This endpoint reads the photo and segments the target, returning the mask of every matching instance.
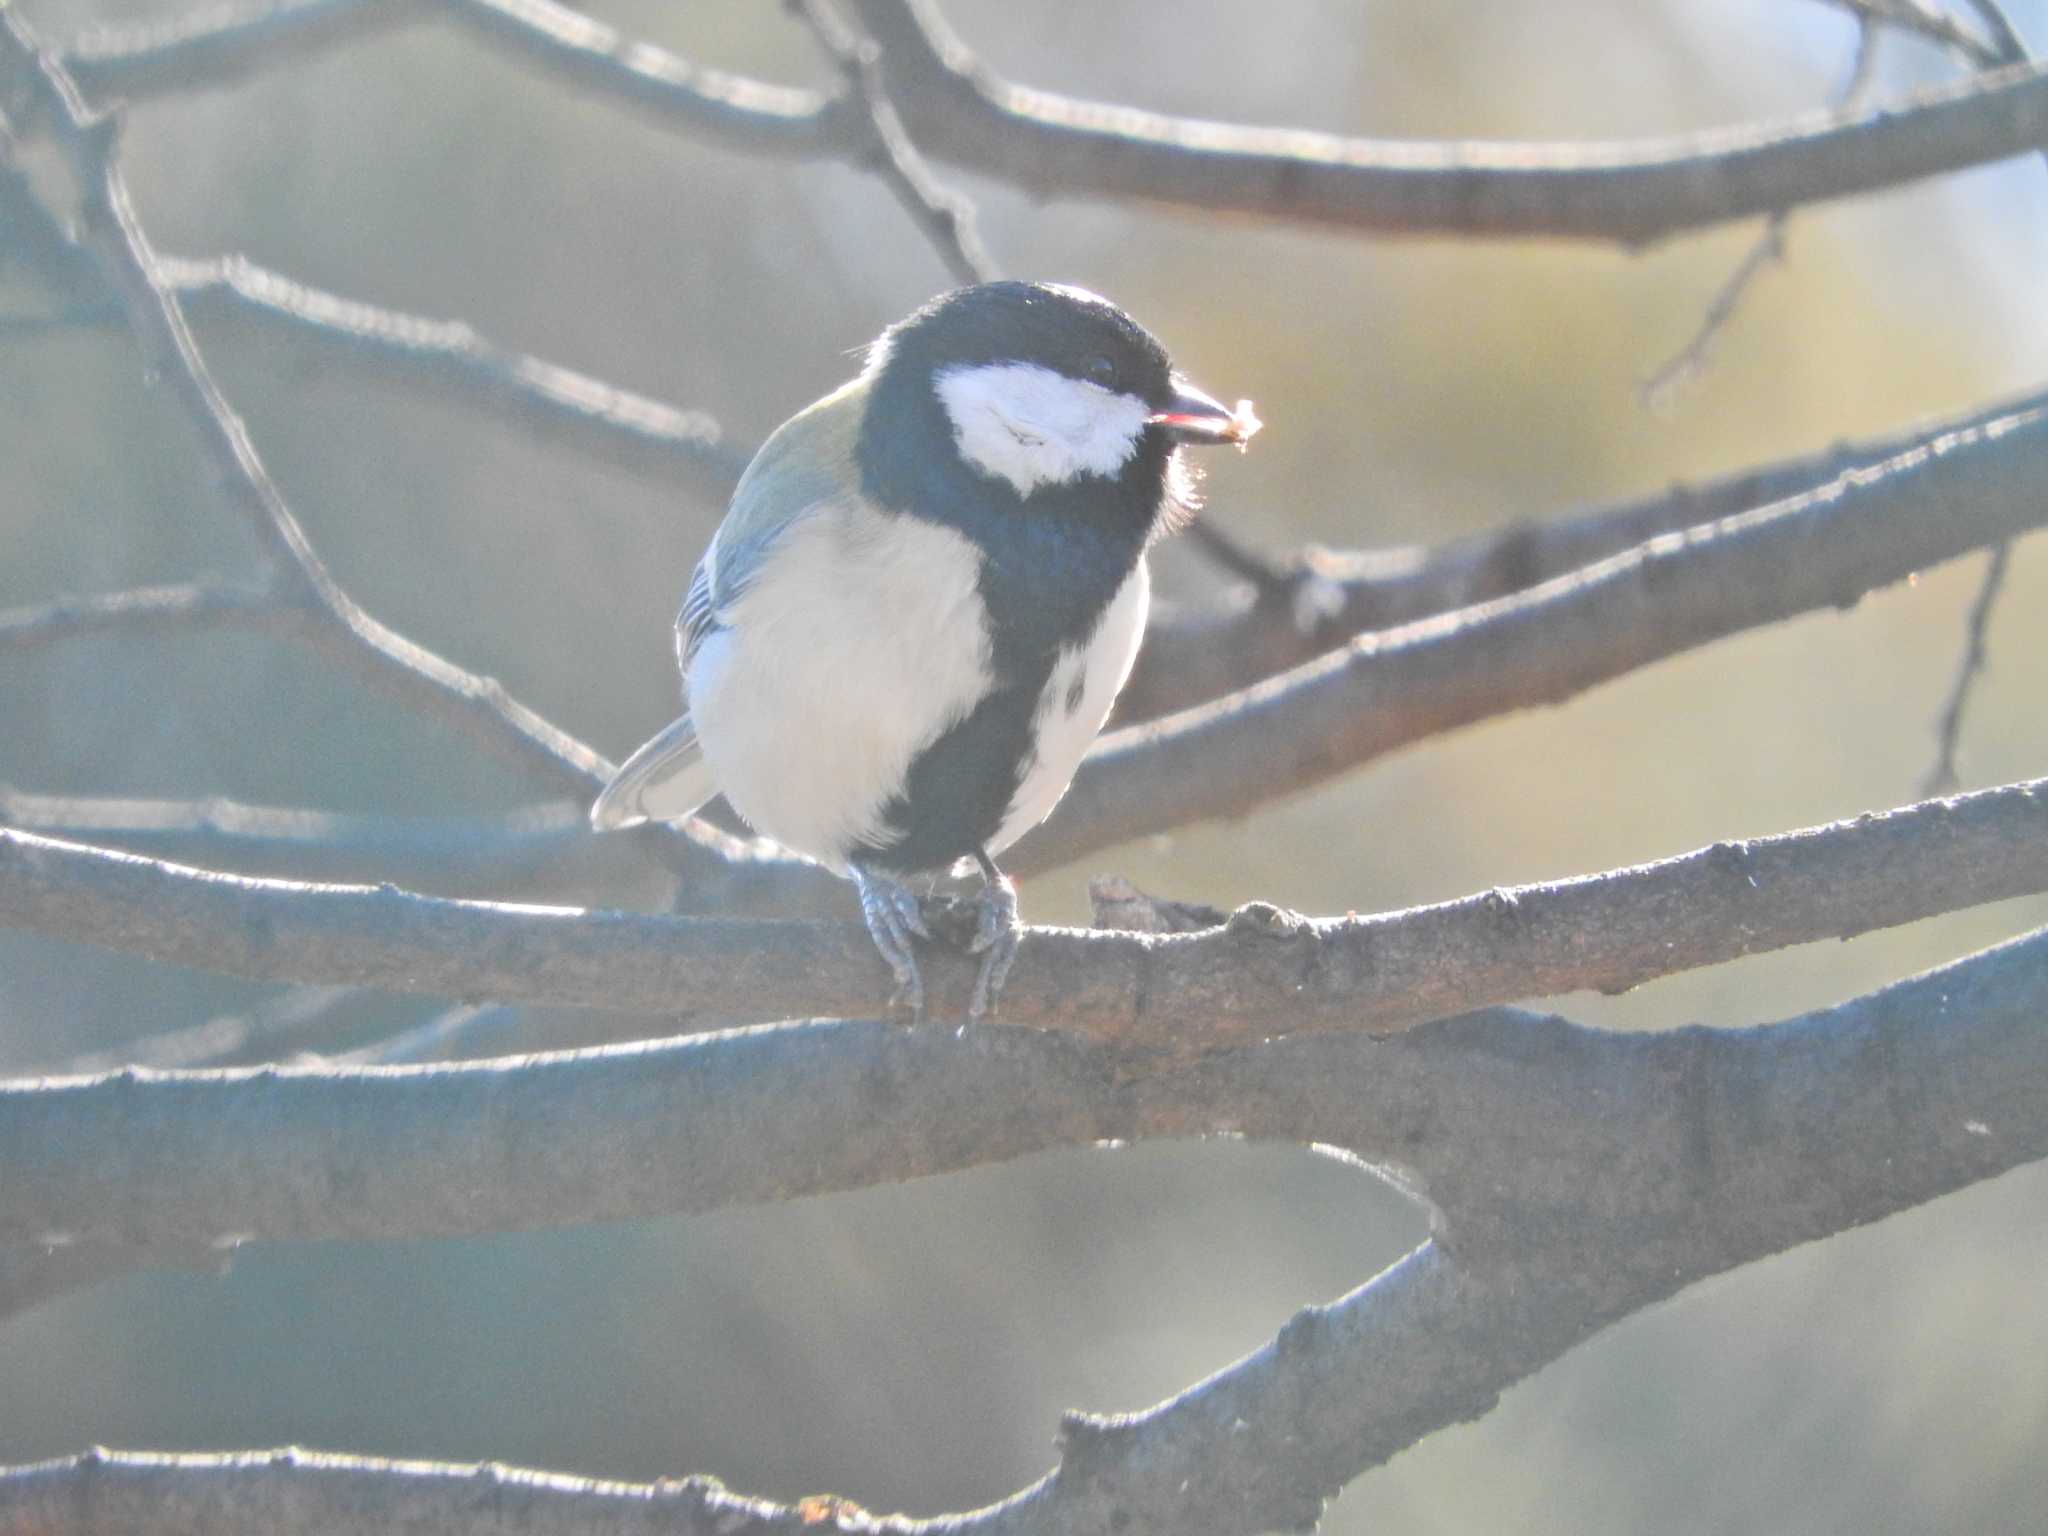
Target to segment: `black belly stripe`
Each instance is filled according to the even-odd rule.
[[[1132,458],[1115,477],[1084,476],[1068,484],[1038,486],[1029,497],[970,469],[955,452],[931,450],[930,444],[951,442],[953,429],[930,385],[930,373],[899,350],[874,386],[856,449],[864,493],[874,508],[929,521],[963,535],[983,552],[978,590],[988,617],[993,691],[967,716],[915,756],[903,789],[884,809],[889,838],[853,857],[896,872],[930,872],[970,854],[993,838],[1034,757],[1032,725],[1062,648],[1085,644],[1138,563],[1166,504],[1171,445],[1162,434],[1144,433]],[[1071,714],[1085,695],[1085,675],[1061,701]]]
[[[888,870],[910,873],[939,870],[985,846],[996,834],[1019,784],[1034,760],[1031,725],[1051,669],[1049,660],[1033,687],[1029,682],[999,689],[913,759],[903,790],[885,809],[884,820],[894,838],[869,848],[859,859]]]

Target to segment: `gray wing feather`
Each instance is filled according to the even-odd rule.
[[[593,828],[600,831],[623,829],[649,820],[676,821],[693,815],[718,793],[691,721],[685,715],[633,753],[592,805],[590,817]]]
[[[786,529],[844,496],[868,382],[861,377],[790,418],[763,446],[736,487],[730,510],[698,566],[677,620],[676,651],[684,675],[704,640],[725,626],[725,614],[759,572],[763,558]],[[679,820],[695,813],[718,792],[687,714],[640,748],[623,765],[592,806],[591,822],[599,831],[627,827],[648,820]]]

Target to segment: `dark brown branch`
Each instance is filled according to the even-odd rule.
[[[1154,1410],[1113,1420],[1070,1416],[1053,1474],[979,1513],[886,1530],[1229,1533],[1310,1525],[1328,1493],[1439,1427],[1484,1412],[1504,1388],[1601,1328],[1710,1274],[1886,1215],[2048,1155],[2048,933],[2035,935],[1832,1009],[1761,1028],[1615,1036],[1508,1009],[1464,1016],[1397,1039],[1294,1038],[1200,1057],[1124,1055],[1060,1035],[991,1031],[971,1039],[851,1022],[743,1032],[699,1041],[439,1069],[138,1075],[0,1091],[0,1157],[27,1177],[0,1189],[0,1234],[31,1226],[84,1243],[76,1215],[92,1212],[95,1232],[154,1242],[185,1234],[390,1235],[613,1219],[858,1185],[998,1160],[1038,1147],[1224,1129],[1254,1138],[1323,1141],[1408,1172],[1442,1215],[1442,1237],[1336,1304],[1305,1309],[1266,1347]],[[336,1500],[459,1529],[479,1513],[445,1469],[286,1457],[267,1469],[254,1460],[89,1458],[0,1473],[0,1529],[50,1535],[115,1527],[146,1493],[155,1531],[291,1533],[332,1523]],[[609,1531],[655,1491],[568,1485],[559,1506],[536,1510],[518,1481],[487,1508],[532,1530]],[[876,1528],[849,1505],[840,1529]],[[1740,1124],[1736,1143],[1701,1133]]]
[[[1109,196],[1379,233],[1578,238],[1637,244],[1707,225],[1886,188],[2039,148],[2048,138],[2048,74],[2018,67],[1925,92],[1906,104],[1866,113],[1818,113],[1778,124],[1731,128],[1677,139],[1589,144],[1423,143],[1347,138],[1295,129],[1242,127],[1166,116],[1120,105],[1081,101],[1010,84],[981,64],[945,24],[929,0],[849,0],[865,28],[882,46],[884,67],[914,138],[947,160],[1043,194]]]
[[[2021,784],[1569,881],[1487,892],[1448,903],[1373,917],[1313,920],[1254,902],[1206,933],[1161,935],[1030,929],[1002,1001],[1006,1022],[1075,1030],[1122,1046],[1196,1050],[1277,1031],[1394,1031],[1473,1006],[1593,988],[1605,991],[1787,945],[1855,934],[2048,888],[2047,782]],[[0,828],[0,925],[257,979],[367,986],[460,998],[620,1009],[690,1021],[884,1013],[890,979],[859,924],[680,918],[438,899],[384,887],[325,886],[207,872]],[[926,960],[928,994],[937,1017],[963,1017],[974,967],[957,946],[937,945]]]
[[[1657,538],[1600,563],[1506,598],[1354,641],[1350,646],[1203,708],[1110,735],[1089,755],[1055,818],[1025,838],[1010,860],[1021,870],[1060,866],[1087,850],[1211,817],[1239,815],[1427,736],[1511,710],[1561,701],[1598,683],[1735,633],[1815,611],[1853,606],[1864,594],[1930,566],[2048,523],[2048,502],[2038,491],[2048,473],[2048,407],[2035,406],[1933,438],[1800,497]]]
[[[1636,244],[1701,226],[1891,187],[2040,148],[2048,138],[2048,75],[2020,66],[1921,94],[1907,104],[1859,115],[1825,114],[1668,140],[1583,144],[1402,142],[1202,122],[1033,91],[998,80],[949,32],[926,0],[850,0],[862,27],[880,46],[887,88],[916,142],[950,162],[1045,195],[1108,196],[1380,233],[1577,238]],[[749,152],[859,160],[869,142],[854,95],[824,96],[710,72],[549,0],[442,0],[441,12],[553,73],[647,112],[679,130]],[[310,47],[352,28],[415,13],[369,0],[286,0],[194,29],[169,60],[145,41],[113,33],[74,57],[82,80],[98,93],[191,89],[217,68],[240,70],[287,56],[275,43],[286,32]]]

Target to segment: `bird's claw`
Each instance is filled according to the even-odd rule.
[[[909,1009],[914,1022],[922,1022],[924,1007],[923,979],[912,947],[912,937],[930,939],[930,931],[923,916],[919,898],[909,886],[889,876],[856,868],[854,872],[864,919],[873,942],[895,977],[897,988],[892,1004]]]
[[[968,946],[969,953],[980,953],[983,957],[970,1001],[969,1023],[978,1022],[992,1012],[1019,950],[1022,930],[1015,887],[1007,877],[999,876],[986,882],[979,896],[976,931]]]

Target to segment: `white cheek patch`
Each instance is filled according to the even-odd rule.
[[[1026,362],[951,368],[936,376],[935,390],[949,417],[962,458],[985,475],[1006,481],[1026,497],[1041,484],[1065,484],[1086,475],[1112,477],[1131,459],[1151,408],[1144,401]]]

